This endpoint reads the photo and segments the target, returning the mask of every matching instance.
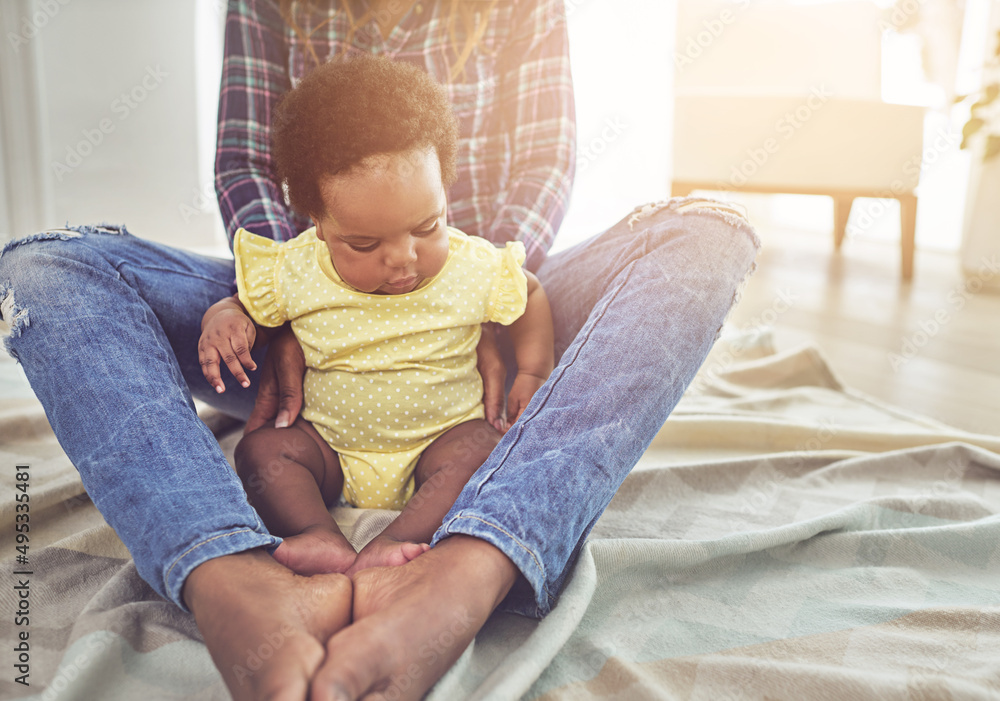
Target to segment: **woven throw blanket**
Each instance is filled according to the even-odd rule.
[[[459,661],[430,692],[429,699],[832,699],[1000,699],[1000,437],[972,434],[890,407],[841,385],[816,348],[807,345],[777,353],[764,332],[720,340],[695,382],[596,526],[553,612],[542,621],[495,613]],[[227,699],[226,691],[191,617],[157,596],[137,575],[126,550],[89,501],[18,368],[5,358],[0,363],[0,459],[4,460],[0,542],[7,585],[0,590],[1,644],[7,660],[18,643],[18,627],[9,624],[20,603],[14,577],[15,463],[31,464],[30,688],[15,683],[16,669],[5,663],[0,697],[54,699]],[[391,512],[336,509],[334,514],[356,546],[365,543],[394,516]],[[230,457],[240,427],[206,412]]]

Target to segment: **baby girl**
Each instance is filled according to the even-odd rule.
[[[518,369],[508,397],[508,418],[517,420],[554,365],[552,320],[544,291],[533,274],[522,269],[525,248],[518,242],[501,247],[446,226],[446,189],[454,182],[457,128],[446,93],[427,74],[408,64],[367,55],[319,66],[285,97],[275,114],[274,155],[293,207],[310,215],[315,226],[283,244],[239,230],[234,242],[238,294],[214,304],[204,315],[199,351],[205,378],[221,393],[220,364],[224,363],[244,386],[250,385],[243,368],[256,369],[249,350],[267,342],[269,330],[289,323],[303,350],[307,364],[302,415],[290,427],[263,427],[246,435],[236,448],[236,466],[249,498],[271,532],[284,538],[273,557],[298,573],[351,572],[373,566],[400,565],[420,555],[467,481],[498,443],[502,432],[485,420],[482,382],[476,368],[476,350],[483,322],[508,325]],[[402,509],[397,519],[357,554],[327,510],[342,496],[355,507]]]

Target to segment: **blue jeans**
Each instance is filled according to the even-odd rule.
[[[192,395],[242,419],[250,414],[259,377],[251,373],[251,389],[243,389],[225,372],[227,392],[218,396],[202,377],[197,355],[201,316],[211,304],[230,293],[233,262],[196,255],[133,237],[123,227],[97,226],[48,231],[9,243],[0,254],[0,311],[8,326],[3,346],[20,363],[93,502],[130,551],[139,573],[159,594],[185,608],[180,594],[188,573],[210,558],[281,543],[265,529],[210,431],[195,415]],[[493,543],[520,568],[532,592],[509,598],[504,608],[537,617],[549,612],[584,540],[618,488],[676,404],[709,351],[752,265],[760,243],[747,222],[728,206],[690,197],[642,207],[600,236],[549,258],[537,272],[554,310],[557,368],[459,497],[431,543],[460,532]]]

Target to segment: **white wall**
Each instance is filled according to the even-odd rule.
[[[566,0],[577,113],[578,143],[577,173],[570,207],[553,250],[560,250],[614,224],[637,205],[668,196],[670,176],[670,137],[672,130],[673,59],[676,0]]]
[[[0,37],[7,37],[0,62],[0,241],[15,232],[35,230],[49,214],[50,190],[44,170],[43,144],[45,121],[39,107],[38,65],[39,59],[38,43],[29,40],[39,31],[31,20],[32,10],[31,0],[6,0],[0,7]]]
[[[204,128],[198,129],[198,88],[213,74],[217,95],[218,66],[201,64],[196,72],[195,21],[199,0],[150,1],[146,0],[37,0],[9,4],[4,0],[4,28],[10,27],[12,13],[17,32],[5,42],[3,60],[27,72],[26,56],[36,55],[37,111],[42,128],[40,147],[45,185],[44,202],[30,229],[7,232],[18,235],[49,226],[102,221],[127,224],[134,233],[180,246],[208,247],[220,240],[221,226],[214,204],[210,211],[198,211],[205,170],[199,167],[199,141],[204,142]],[[17,177],[17,165],[8,160],[4,180]],[[219,3],[214,3],[217,22],[222,21]],[[22,105],[22,114],[33,106]]]
[[[39,145],[43,184],[25,189],[38,195],[38,211],[11,224],[3,220],[4,206],[0,196],[0,234],[23,234],[68,222],[124,222],[136,234],[181,246],[224,251],[224,236],[211,182],[224,12],[221,0],[0,0],[4,30],[15,24],[25,42],[15,51],[9,39],[2,48],[4,67],[31,73],[25,57],[37,53]],[[675,0],[566,0],[577,103],[579,147],[578,172],[573,197],[556,248],[563,248],[613,224],[638,204],[666,196],[668,190]],[[0,176],[7,179],[21,170],[16,163]],[[21,113],[31,110],[18,99]]]

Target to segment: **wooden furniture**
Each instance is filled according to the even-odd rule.
[[[739,5],[711,0],[679,0],[677,51],[693,51],[690,36],[709,44],[691,63],[678,62],[675,97],[672,195],[686,195],[694,189],[824,195],[834,199],[834,248],[840,251],[855,198],[878,198],[866,211],[878,211],[899,201],[901,232],[901,274],[904,281],[912,278],[919,173],[923,152],[923,107],[884,103],[880,96],[880,39],[878,7],[872,3],[851,1],[790,5],[780,3]],[[713,18],[722,23],[718,35],[707,41],[711,29]],[[865,215],[855,225],[863,229]]]

